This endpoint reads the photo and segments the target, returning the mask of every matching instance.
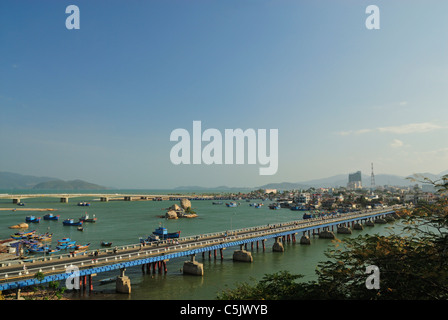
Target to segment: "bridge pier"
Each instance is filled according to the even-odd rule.
[[[187,274],[199,276],[203,276],[204,274],[203,264],[196,261],[195,260],[195,255],[192,255],[191,257],[191,261],[185,261],[183,267],[183,274]]]
[[[120,275],[116,280],[116,291],[119,293],[131,294],[131,282],[129,277],[125,276],[125,268],[121,268],[123,269],[120,269]]]
[[[233,259],[234,261],[249,262],[253,262],[253,258],[250,252],[249,252],[245,250],[236,250],[235,252],[234,250]]]
[[[354,222],[353,229],[356,230],[362,230],[364,229],[362,224],[358,222],[356,222],[355,224]]]
[[[102,202],[108,202],[109,200],[109,198],[107,197],[101,197],[100,200]]]
[[[61,197],[60,200],[61,203],[68,203],[69,198],[67,197]]]
[[[280,240],[280,237],[276,237],[275,240],[274,244],[272,248],[272,251],[277,252],[284,252],[285,250],[283,244]]]
[[[21,199],[19,198],[13,198],[12,200],[13,204],[17,204],[21,202]]]

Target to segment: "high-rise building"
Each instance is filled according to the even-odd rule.
[[[361,171],[357,171],[357,172],[349,174],[349,180],[347,186],[347,188],[352,189],[358,189],[362,188],[362,184]]]

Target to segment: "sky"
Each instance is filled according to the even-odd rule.
[[[287,0],[104,0],[72,1],[58,0],[1,0],[0,5],[0,170],[38,176],[48,176],[67,180],[80,179],[109,187],[161,189],[192,185],[208,187],[226,186],[252,187],[274,182],[298,182],[358,171],[369,174],[373,162],[376,174],[408,175],[419,172],[439,173],[448,169],[448,1],[320,0],[311,1]],[[173,164],[169,154],[176,142],[170,141],[171,131],[182,128],[193,134],[193,121],[201,121],[203,131],[213,127],[224,134],[226,129],[278,129],[278,169],[274,175],[259,175],[260,164]],[[371,4],[379,8],[379,29],[368,29],[365,24],[370,15],[365,10]],[[79,29],[67,29],[66,21],[72,14],[65,9],[72,4],[79,8]]]

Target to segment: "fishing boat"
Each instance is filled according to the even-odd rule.
[[[231,203],[226,203],[226,206],[229,207],[237,207],[237,203],[235,202],[229,202]]]
[[[51,241],[52,239],[53,234],[51,232],[51,234],[47,232],[48,233],[42,234],[34,237],[32,238],[38,241]]]
[[[221,205],[224,203],[222,202],[212,202],[213,205]]]
[[[179,231],[173,233],[169,233],[167,232],[167,228],[162,227],[158,227],[153,233],[153,234],[162,238],[162,239],[179,238],[181,232]]]
[[[97,219],[94,214],[92,218],[91,219],[87,213],[84,216],[79,219],[80,221],[85,222],[90,222],[94,223],[98,220]]]
[[[27,249],[29,253],[44,253],[51,249],[50,248],[49,246],[41,246],[33,245]]]
[[[303,219],[308,219],[312,218],[312,214],[308,213],[304,213],[303,215]]]
[[[41,217],[29,216],[28,215],[25,219],[26,222],[35,223],[39,223],[41,219]]]
[[[86,202],[80,202],[79,201],[78,206],[90,206],[90,203]]]
[[[76,254],[84,252],[89,248],[90,243],[83,245],[76,245],[74,246],[72,251],[69,252],[72,254]]]
[[[58,244],[62,244],[71,242],[72,240],[69,238],[63,238],[59,240],[57,240]]]
[[[279,204],[275,203],[269,205],[269,209],[276,210],[281,209],[281,206]]]
[[[83,222],[81,221],[79,221],[75,222],[74,219],[67,219],[63,221],[63,225],[68,226],[82,226]]]
[[[11,234],[11,238],[16,239],[14,240],[27,239],[29,237],[30,237],[35,234],[36,230],[32,230],[34,231],[26,232],[19,232],[12,235]]]
[[[56,253],[60,252],[60,249],[48,249],[50,250],[46,250],[45,253],[49,255],[52,255]]]
[[[52,213],[44,215],[43,219],[46,220],[58,220],[60,216],[58,215],[54,215]]]
[[[168,239],[179,238],[181,232],[179,231],[172,233],[168,233],[167,229],[163,227],[159,227],[149,236],[145,239],[144,238],[140,238],[140,242],[143,243],[157,241],[164,240]]]
[[[256,208],[260,208],[264,205],[262,203],[258,203],[257,205],[256,203],[254,207]]]
[[[61,243],[56,246],[56,248],[60,250],[64,250],[75,247],[76,243],[76,241],[71,241],[67,242]]]
[[[83,226],[78,226],[77,229],[79,231],[84,231],[84,230]]]
[[[106,247],[110,247],[112,244],[112,242],[106,242],[102,241],[101,244],[101,246]]]

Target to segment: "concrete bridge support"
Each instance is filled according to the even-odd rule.
[[[61,203],[68,203],[69,198],[67,197],[61,197],[60,200]]]
[[[195,255],[192,255],[191,257],[191,261],[185,261],[183,267],[183,274],[187,274],[199,276],[203,276],[204,274],[203,264],[196,261],[195,260]]]
[[[234,250],[233,259],[234,261],[249,262],[253,262],[253,258],[250,252],[249,252],[245,250],[236,250],[235,252]]]
[[[120,275],[116,280],[116,291],[119,293],[131,294],[131,282],[129,277],[125,276],[125,268],[121,268],[123,269],[120,269]]]
[[[305,231],[304,233],[300,240],[300,244],[310,245],[311,244],[310,237],[306,235]]]
[[[21,199],[19,198],[13,198],[12,200],[13,204],[17,204],[21,202]]]
[[[337,229],[337,233],[340,234],[352,234],[352,230],[347,226],[343,225],[339,225]]]
[[[100,200],[102,202],[108,202],[109,200],[109,198],[107,197],[101,197]]]
[[[276,237],[275,240],[272,250],[272,251],[277,252],[284,252],[285,250],[283,244],[280,240],[280,237]]]
[[[356,230],[363,230],[364,228],[362,224],[358,222],[357,222],[353,225],[353,229]]]
[[[329,231],[326,227],[323,231],[319,232],[319,238],[330,239],[334,239],[335,237],[334,233],[331,231]]]

